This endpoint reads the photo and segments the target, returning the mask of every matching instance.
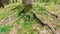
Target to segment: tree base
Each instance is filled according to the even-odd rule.
[[[49,26],[47,27],[51,29],[49,30],[51,30],[53,34],[56,34],[54,29],[51,25],[50,27],[51,24],[48,24],[43,21],[44,20],[39,19],[37,15],[32,11],[31,12],[33,15],[33,17],[40,25],[45,26]],[[21,15],[21,13],[27,13],[23,10],[18,14]],[[26,15],[29,16],[30,18],[30,15]]]

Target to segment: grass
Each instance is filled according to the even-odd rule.
[[[5,32],[9,30],[10,28],[10,26],[8,25],[4,25],[0,26],[0,32]]]
[[[35,22],[37,21],[33,18],[33,15],[29,12],[27,12],[26,15],[25,14],[21,14],[20,16],[18,15],[21,11],[23,8],[22,3],[21,5],[18,3],[14,4],[12,4],[11,6],[11,4],[2,9],[3,10],[0,9],[1,10],[0,15],[0,20],[4,20],[3,19],[7,20],[8,18],[8,16],[13,16],[14,18],[14,19],[10,25],[6,24],[8,25],[4,24],[6,25],[2,24],[4,25],[0,26],[0,33],[7,32],[5,34],[8,32],[9,33],[8,31],[10,31],[10,27],[11,29],[14,24],[18,24],[18,29],[17,32],[18,30],[17,34],[23,34],[21,33],[25,34],[29,33],[27,34],[34,34],[35,32],[33,26],[33,25],[37,24],[37,26],[38,26],[41,31],[45,28],[42,28],[41,24],[37,23],[39,22]],[[43,8],[45,7],[41,6],[45,4],[43,2],[40,6],[39,2],[36,4],[33,3],[33,10],[35,10],[37,14],[43,15],[39,18],[46,19],[47,18],[52,20],[53,18],[50,16],[46,14],[45,15],[46,10],[51,10],[55,11],[55,9],[53,5],[47,5],[47,8]],[[59,29],[60,26],[60,24],[56,25],[58,24],[52,22],[52,24],[54,24],[56,29]],[[47,30],[50,28],[46,27],[46,31]],[[28,14],[32,17],[26,16]],[[16,14],[13,13],[17,12],[16,13]],[[57,27],[58,25],[59,27]],[[46,18],[46,16],[47,16],[47,17]],[[39,24],[39,27],[38,25]]]

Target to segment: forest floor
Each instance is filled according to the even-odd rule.
[[[19,15],[21,16],[18,15],[21,11],[23,8],[23,6],[22,5],[18,3],[13,3],[15,4],[10,4],[6,6],[4,7],[6,8],[0,8],[0,34],[48,34],[52,34],[52,31],[46,26],[42,26],[41,23],[39,23],[34,19],[32,14],[29,12],[25,13],[28,14],[32,17],[28,17],[27,15],[23,14]],[[59,9],[60,6],[59,5],[55,5],[51,4],[50,5],[48,4],[44,5],[46,4],[40,4],[36,3],[38,4],[33,4],[33,6],[32,10],[34,10],[34,11],[40,19],[41,19],[45,22],[47,23],[55,29],[56,33],[59,34],[60,34],[60,7]],[[53,16],[56,15],[59,17],[57,17]],[[52,15],[53,13],[54,15]],[[52,14],[51,15],[51,13],[52,13]],[[52,25],[50,25],[50,24],[51,24]],[[7,32],[8,32],[9,33],[7,33]]]

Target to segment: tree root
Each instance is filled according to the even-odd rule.
[[[56,18],[58,18],[58,16],[57,15],[52,13],[48,11],[46,12],[48,13]]]
[[[34,19],[37,19],[35,20],[41,24],[43,25],[41,26],[48,26],[52,32],[53,34],[57,34],[56,33],[54,29],[51,25],[51,24],[46,22],[37,16],[39,14],[34,13],[36,12],[31,11],[32,15],[33,13]],[[19,14],[20,16],[21,13],[25,13],[25,11],[23,9]],[[55,16],[55,15],[54,14],[54,16]]]
[[[56,18],[58,18],[58,15],[55,14],[50,12],[50,11],[45,9],[47,13],[48,14],[49,14],[55,17]],[[42,7],[47,8],[45,6]]]
[[[35,19],[39,22],[40,22],[40,24],[44,25],[49,27],[53,34],[57,34],[56,33],[54,29],[51,25],[51,24],[44,21],[37,16],[37,14],[36,14],[33,12],[32,12]]]

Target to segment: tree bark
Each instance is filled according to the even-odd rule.
[[[32,8],[32,0],[22,0],[24,8],[24,10],[25,12],[31,10]]]
[[[16,0],[16,4],[17,2],[17,0]]]
[[[4,8],[3,0],[0,0],[0,7]]]
[[[26,12],[31,10],[32,8],[32,0],[22,0],[23,5],[24,9],[18,14],[20,15],[22,13],[26,13]]]

